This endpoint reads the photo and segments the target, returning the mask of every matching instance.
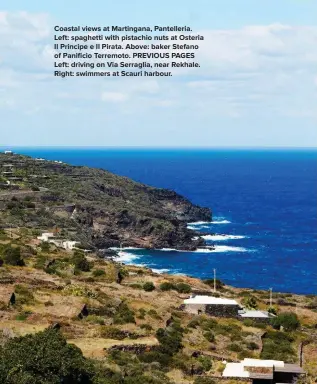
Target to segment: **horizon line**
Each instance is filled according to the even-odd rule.
[[[67,149],[71,150],[76,149],[101,149],[116,150],[120,149],[133,150],[195,150],[310,150],[317,151],[317,146],[294,147],[296,146],[248,146],[214,146],[207,147],[203,146],[199,147],[191,146],[129,146],[69,146],[62,145],[50,146],[43,145],[29,146],[10,146],[0,145],[0,150],[21,149]]]

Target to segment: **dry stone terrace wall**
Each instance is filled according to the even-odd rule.
[[[205,313],[210,315],[211,316],[215,317],[234,318],[239,318],[238,311],[241,308],[237,305],[226,305],[196,304],[188,304],[187,306],[186,304],[184,310],[189,313],[196,314],[201,314]]]
[[[206,307],[205,312],[210,315],[216,317],[238,318],[238,311],[240,307],[237,305],[206,305]]]
[[[105,350],[110,351],[114,351],[131,352],[136,354],[137,355],[141,354],[145,352],[150,352],[154,351],[158,349],[158,346],[156,345],[152,345],[152,346],[144,344],[136,344],[132,345],[115,345],[107,349],[106,347]]]

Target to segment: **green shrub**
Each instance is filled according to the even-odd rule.
[[[246,347],[250,350],[252,351],[255,350],[259,349],[259,345],[254,342],[250,342],[246,344]]]
[[[214,288],[214,279],[210,278],[211,279],[204,279],[203,282],[205,284],[213,288]],[[216,289],[220,289],[224,287],[224,283],[221,280],[217,279],[216,280]]]
[[[198,360],[202,365],[205,372],[209,371],[212,367],[212,362],[210,358],[211,357],[205,356],[200,356],[199,355]]]
[[[182,293],[189,293],[191,292],[191,288],[188,284],[184,283],[178,283],[176,286],[176,288],[177,292]]]
[[[153,330],[152,326],[148,324],[141,324],[140,327],[141,329],[145,329],[145,330],[149,331]]]
[[[23,259],[21,256],[21,251],[20,247],[12,247],[10,246],[4,249],[2,257],[5,263],[9,265],[16,266],[24,266],[25,264]]]
[[[95,269],[94,271],[93,269],[92,275],[95,277],[100,277],[105,275],[105,271],[102,269]]]
[[[169,282],[164,282],[160,284],[160,290],[164,291],[168,291],[171,290],[176,289],[175,285]]]
[[[247,327],[253,327],[254,323],[253,320],[249,319],[247,319],[243,321],[243,324]]]
[[[34,300],[34,296],[31,290],[26,287],[26,286],[19,284],[17,284],[14,289],[16,296],[17,296],[16,299],[19,304],[29,304],[33,302]]]
[[[27,314],[23,312],[24,313],[19,313],[21,314],[16,315],[15,320],[19,321],[23,321],[27,319],[28,318],[28,314]]]
[[[46,257],[42,255],[38,255],[35,262],[34,267],[38,269],[44,269],[46,264],[48,260],[47,257]]]
[[[228,348],[230,351],[237,352],[241,352],[242,350],[241,346],[239,344],[233,343],[229,345]]]
[[[144,319],[146,314],[146,310],[144,308],[140,308],[139,311],[139,313],[137,317],[140,319]]]
[[[183,334],[183,330],[178,321],[173,321],[167,329],[159,328],[156,333],[156,336],[160,344],[159,351],[166,354],[172,355],[178,352],[182,347],[182,343],[181,345]]]
[[[292,336],[284,332],[268,331],[263,339],[263,348],[261,354],[261,358],[263,359],[282,360],[288,362],[294,362],[296,358],[296,354],[291,343],[295,340]]]
[[[114,316],[113,319],[114,324],[118,324],[135,323],[134,314],[134,312],[130,309],[129,308],[126,303],[121,303],[118,308],[117,311]]]
[[[214,342],[215,340],[215,335],[210,331],[208,331],[203,334],[207,341],[208,340],[210,342]]]
[[[80,349],[74,345],[69,345],[59,331],[55,330],[47,330],[33,335],[30,334],[22,337],[17,337],[9,340],[4,346],[0,348],[0,382],[8,384],[22,383],[20,384],[64,383],[93,384],[94,371],[93,366],[88,360],[84,358]]]
[[[251,309],[257,309],[258,307],[256,299],[252,296],[248,296],[250,297],[246,297],[243,301],[243,305],[244,304],[246,308]]]
[[[203,329],[207,331],[211,329],[213,329],[217,327],[218,325],[217,321],[213,319],[206,319],[202,321],[202,325],[201,323]]]
[[[196,328],[200,325],[201,321],[200,318],[195,318],[193,319],[186,325],[190,328]]]
[[[291,312],[286,312],[279,314],[276,318],[272,319],[271,323],[274,328],[278,330],[281,326],[283,327],[285,331],[293,331],[299,328],[300,327],[300,323],[296,314]]]
[[[50,250],[50,246],[49,242],[45,241],[43,241],[40,246],[42,251],[45,252],[49,252]]]
[[[80,271],[86,272],[90,271],[90,264],[82,251],[75,250],[73,256],[72,261],[75,266],[75,270],[76,269]]]
[[[171,356],[168,355],[160,352],[158,351],[152,351],[148,352],[145,352],[141,354],[138,356],[139,360],[145,363],[149,363],[158,362],[162,367],[166,367],[170,365],[171,361]]]
[[[157,320],[161,319],[161,317],[157,312],[156,310],[152,309],[151,308],[148,312],[148,315],[153,318],[155,319],[159,319]]]
[[[270,313],[274,315],[277,315],[277,309],[274,307],[269,307],[268,309],[268,313]]]
[[[155,287],[153,283],[151,282],[146,282],[143,286],[144,291],[150,292],[156,289],[155,288]]]

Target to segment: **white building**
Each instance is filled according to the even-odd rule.
[[[207,305],[205,304],[216,305],[238,305],[237,301],[231,299],[216,297],[212,296],[194,295],[193,295],[189,298],[184,300],[184,304],[188,305],[188,304],[192,305],[193,304],[198,304],[198,305],[202,304]]]
[[[241,309],[237,301],[231,299],[215,297],[213,296],[193,295],[189,298],[184,300],[185,311],[194,314],[201,314],[206,313],[212,316],[219,317],[224,317],[233,318],[238,316],[239,309]]]
[[[254,382],[259,382],[256,380],[261,380],[261,382],[273,383],[289,383],[299,375],[304,374],[303,368],[295,364],[287,364],[282,361],[272,360],[265,360],[245,358],[244,360],[238,363],[227,363],[222,375],[225,378],[236,378],[234,379],[248,378]]]
[[[70,241],[66,240],[68,241],[63,241],[62,246],[65,250],[74,250],[72,249],[76,248],[76,244],[79,244],[79,242],[75,241]]]
[[[45,242],[50,241],[48,240],[54,237],[54,233],[46,232],[47,233],[42,233],[42,235],[37,237],[37,239],[41,240],[42,241],[47,241]]]
[[[244,319],[269,319],[273,317],[275,317],[275,315],[270,313],[266,311],[254,310],[250,310],[244,309],[240,311],[239,312],[239,316],[243,318]]]

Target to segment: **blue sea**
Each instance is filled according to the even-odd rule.
[[[150,185],[172,189],[185,196],[195,203],[213,209],[213,223],[190,223],[189,227],[211,234],[205,238],[209,244],[215,244],[216,248],[214,252],[183,252],[169,251],[125,250],[122,256],[122,262],[146,265],[160,272],[188,275],[203,278],[211,277],[215,267],[218,278],[231,285],[284,292],[291,292],[305,294],[317,293],[317,150],[232,150],[222,149],[190,150],[168,149],[164,150],[150,149],[98,149],[14,148],[17,152],[53,160],[60,160],[75,165],[83,165],[102,168]]]

